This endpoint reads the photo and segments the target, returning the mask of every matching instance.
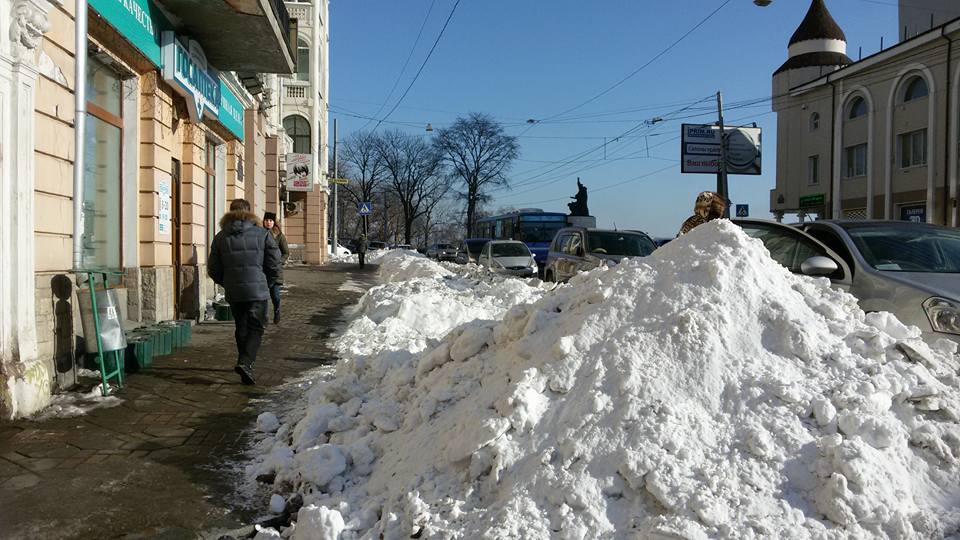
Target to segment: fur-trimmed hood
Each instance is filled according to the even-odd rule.
[[[241,226],[236,229],[242,228],[242,222],[248,222],[257,227],[261,227],[261,221],[256,215],[251,212],[238,210],[226,213],[220,220],[220,228],[223,230],[228,230],[228,227],[235,222],[241,222]]]

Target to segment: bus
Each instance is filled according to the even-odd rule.
[[[477,236],[497,240],[517,240],[525,243],[541,267],[546,263],[547,254],[550,245],[557,232],[568,225],[568,216],[563,213],[548,212],[538,209],[523,209],[512,213],[484,218],[478,220]]]

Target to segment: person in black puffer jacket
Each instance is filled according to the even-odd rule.
[[[238,354],[236,370],[244,384],[254,384],[253,367],[267,321],[267,309],[271,286],[278,280],[280,269],[280,251],[271,233],[262,227],[259,220],[251,211],[250,203],[243,199],[235,199],[231,203],[229,212],[223,216],[220,223],[221,229],[213,240],[208,260],[208,274],[214,282],[223,287],[235,321],[235,336]]]

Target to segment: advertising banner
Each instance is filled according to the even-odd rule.
[[[287,191],[296,192],[311,192],[313,189],[314,181],[312,167],[312,154],[291,153],[286,155],[286,169],[285,184]]]
[[[721,140],[719,127],[715,125],[682,124],[681,172],[697,174],[717,174],[720,168],[721,152]],[[727,174],[752,175],[760,175],[762,170],[762,133],[760,128],[750,127],[725,127],[727,152],[726,161]]]

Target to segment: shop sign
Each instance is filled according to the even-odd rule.
[[[900,220],[918,223],[926,223],[926,204],[922,205],[918,205],[904,206],[900,207]]]
[[[163,47],[163,65],[162,72],[164,80],[186,99],[192,122],[201,122],[206,111],[214,118],[219,118],[221,98],[221,82],[216,71],[208,68],[206,57],[199,43],[193,40],[188,40],[188,47],[184,47],[177,38],[174,32],[166,31],[162,35]]]
[[[159,202],[158,221],[158,233],[164,235],[170,233],[171,190],[169,183],[165,181],[160,181],[158,189]]]
[[[151,0],[89,0],[89,5],[114,27],[154,64],[158,66],[162,65],[161,44],[160,36],[162,32],[171,28],[170,24]]]
[[[800,209],[823,207],[825,203],[825,194],[823,193],[811,194],[813,195],[801,196],[799,199],[799,205]]]
[[[312,154],[291,153],[286,155],[286,169],[285,186],[287,191],[296,192],[309,192],[313,191]]]
[[[720,168],[721,154],[721,140],[719,126],[711,125],[682,124],[681,173],[717,174]],[[760,175],[762,160],[762,132],[760,128],[752,127],[725,127],[726,151],[726,174],[751,175]]]

